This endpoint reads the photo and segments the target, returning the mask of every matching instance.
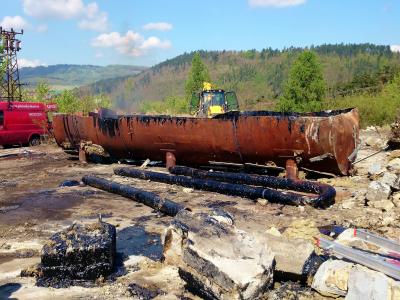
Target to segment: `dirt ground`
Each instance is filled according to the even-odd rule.
[[[80,180],[85,174],[93,174],[157,193],[161,196],[186,205],[194,211],[205,211],[215,208],[223,208],[234,216],[238,228],[257,234],[261,234],[273,227],[282,231],[293,223],[302,220],[311,220],[318,226],[336,224],[348,227],[354,226],[361,227],[400,241],[400,207],[395,207],[387,211],[365,206],[365,194],[370,182],[367,173],[372,163],[379,162],[386,164],[391,152],[384,151],[355,165],[358,171],[351,177],[323,178],[319,180],[333,185],[337,190],[336,204],[325,210],[308,207],[283,206],[279,204],[256,202],[244,198],[234,197],[208,192],[188,190],[178,186],[133,179],[128,179],[113,175],[113,168],[124,164],[101,165],[97,164],[80,164],[75,157],[66,154],[53,144],[29,148],[32,153],[26,154],[23,149],[12,149],[11,153],[20,152],[19,156],[1,157],[2,154],[10,152],[0,148],[0,299],[105,299],[146,298],[138,292],[134,297],[127,287],[133,283],[158,292],[157,299],[198,299],[184,289],[184,283],[180,280],[176,268],[165,266],[160,262],[162,247],[162,235],[172,217],[160,215],[149,208],[125,198],[86,186],[58,187],[65,180]],[[100,214],[103,220],[117,226],[117,250],[125,259],[126,274],[111,282],[100,283],[91,287],[74,287],[59,289],[36,287],[34,278],[20,276],[20,270],[40,261],[40,251],[47,238],[57,231],[71,225],[74,221],[91,222],[96,220]],[[369,130],[362,132],[362,139],[385,139],[386,130]],[[369,156],[378,149],[379,145],[364,146],[358,153],[358,159]],[[323,298],[314,292],[312,298]],[[163,168],[149,168],[160,172]]]

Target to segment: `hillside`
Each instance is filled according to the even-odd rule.
[[[281,93],[284,82],[287,78],[288,72],[292,63],[302,48],[290,48],[282,50],[275,50],[268,48],[261,51],[252,50],[244,51],[200,51],[201,56],[208,67],[214,83],[220,88],[237,91],[240,104],[242,109],[265,109],[270,108]],[[84,94],[91,94],[104,93],[110,96],[116,108],[123,108],[138,109],[143,102],[150,101],[160,101],[170,96],[184,96],[184,84],[191,65],[192,53],[185,53],[146,70],[135,76],[127,76],[104,81],[99,81],[81,88],[80,92]],[[323,45],[310,48],[318,54],[324,69],[324,75],[329,89],[328,94],[333,94],[347,86],[356,78],[361,78],[375,74],[377,78],[385,69],[400,65],[400,53],[392,53],[389,46],[378,46],[370,44],[346,45],[341,44],[337,45]],[[377,86],[382,83],[376,81]]]
[[[34,85],[41,81],[47,81],[52,87],[76,87],[84,85],[87,85],[100,80],[105,80],[122,76],[131,76],[137,74],[145,69],[146,67],[122,65],[97,66],[91,65],[75,65],[59,64],[61,65],[56,65],[33,67],[29,67],[21,68],[20,71],[21,82],[27,83],[29,86]]]

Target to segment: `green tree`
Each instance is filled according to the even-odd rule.
[[[58,111],[64,113],[72,113],[76,112],[80,110],[80,103],[78,99],[71,90],[64,90],[57,100],[56,100],[58,108]]]
[[[36,97],[36,101],[41,102],[47,102],[47,98],[50,92],[50,87],[47,81],[40,81],[37,85],[35,91]]]
[[[81,110],[84,115],[86,115],[90,112],[94,111],[95,109],[102,108],[109,108],[111,107],[111,103],[110,98],[102,94],[99,95],[93,96],[87,96],[80,99],[79,106],[80,112]]]
[[[322,68],[317,56],[314,52],[308,51],[304,51],[296,59],[290,71],[288,80],[285,85],[283,90],[283,94],[279,100],[278,107],[279,111],[296,111],[303,112],[320,110],[322,106],[321,102],[325,96],[326,84],[323,78]]]
[[[185,84],[185,92],[187,100],[191,99],[192,93],[197,92],[201,90],[203,86],[203,82],[211,82],[210,76],[207,67],[202,60],[200,55],[197,51],[193,57],[192,62],[192,66]]]

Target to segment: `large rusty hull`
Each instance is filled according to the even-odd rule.
[[[130,115],[111,118],[101,118],[96,114],[89,116],[81,116],[66,114],[55,115],[53,120],[54,132],[57,143],[78,149],[81,141],[89,141],[102,146],[112,157],[121,158],[164,160],[167,152],[174,153],[177,164],[190,165],[206,164],[210,161],[265,164],[272,161],[279,166],[285,166],[287,159],[294,159],[299,166],[314,170],[344,175],[348,174],[358,146],[359,118],[357,109],[346,109],[348,110],[300,114],[293,113],[285,114],[267,111],[226,113],[212,118],[199,118],[156,115]]]

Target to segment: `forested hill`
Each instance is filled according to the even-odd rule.
[[[89,84],[101,80],[123,76],[132,76],[146,69],[146,67],[122,65],[97,66],[91,65],[78,65],[60,64],[58,65],[31,67],[20,68],[20,73],[21,81],[28,84],[28,86],[33,86],[42,81],[46,81],[49,85],[62,88],[75,87]]]
[[[252,50],[244,51],[200,51],[201,56],[208,67],[213,81],[220,88],[236,91],[241,105],[241,109],[265,109],[270,107],[272,102],[281,94],[284,82],[287,78],[289,70],[294,59],[304,48],[291,48],[280,50],[268,48],[261,51]],[[393,72],[400,64],[400,53],[392,53],[389,46],[379,46],[371,44],[353,44],[347,45],[340,44],[336,45],[322,45],[308,48],[317,53],[323,66],[324,74],[329,90],[328,95],[366,88],[378,88],[386,82]],[[99,81],[95,83],[80,89],[83,94],[91,94],[104,93],[110,95],[116,107],[128,106],[134,108],[146,101],[159,101],[171,96],[184,96],[184,84],[191,65],[193,53],[186,53],[163,62],[135,76],[129,76]]]

